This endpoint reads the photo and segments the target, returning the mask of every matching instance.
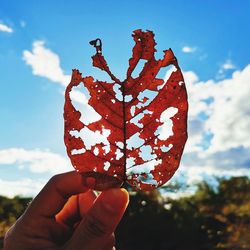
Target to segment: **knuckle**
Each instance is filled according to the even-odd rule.
[[[86,218],[86,222],[85,226],[86,234],[91,236],[92,237],[96,237],[96,238],[104,236],[108,233],[108,229],[107,225],[106,225],[99,219],[92,215],[91,215]]]
[[[56,174],[58,175],[54,175],[54,176],[50,178],[49,183],[50,184],[55,185],[59,184],[57,183],[60,182],[61,178],[61,174]]]
[[[67,199],[71,196],[68,194],[64,192],[66,191],[62,190],[63,174],[57,174],[57,175],[52,176],[48,183],[48,189],[56,191],[59,195],[65,199]]]

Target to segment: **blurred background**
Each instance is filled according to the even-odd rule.
[[[130,1],[76,1],[30,1],[0,0],[0,195],[0,238],[20,215],[29,201],[53,175],[73,169],[67,157],[63,139],[63,118],[64,90],[69,81],[72,69],[77,68],[85,75],[91,75],[100,80],[109,80],[105,74],[92,66],[91,57],[95,51],[88,42],[98,37],[102,39],[104,54],[112,72],[121,79],[125,78],[128,62],[134,42],[131,36],[134,29],[153,30],[157,44],[157,57],[161,58],[164,50],[171,47],[177,57],[185,79],[190,103],[188,127],[189,137],[180,166],[174,177],[163,187],[150,193],[144,192],[136,192],[128,187],[131,195],[131,202],[126,214],[118,228],[117,237],[117,249],[165,249],[250,249],[250,115],[250,64],[249,49],[250,27],[250,2],[246,0],[176,1],[147,0]],[[76,97],[75,101],[86,108],[87,96]],[[167,78],[169,70],[159,72],[160,77]]]

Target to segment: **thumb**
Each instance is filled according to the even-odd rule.
[[[103,248],[106,244],[122,217],[128,204],[129,198],[127,191],[124,189],[110,189],[101,193],[94,203],[92,207],[86,216],[80,224],[71,239],[68,243],[66,249],[69,250],[98,250]]]

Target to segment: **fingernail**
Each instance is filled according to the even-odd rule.
[[[125,210],[127,206],[129,201],[129,197],[128,193],[125,189],[115,188],[114,189],[110,189],[102,193],[103,198],[102,200],[104,208],[108,211],[112,213],[116,213],[122,211],[120,210]]]

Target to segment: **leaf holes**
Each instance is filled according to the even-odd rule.
[[[80,117],[80,121],[87,125],[93,122],[97,121],[101,119],[101,116],[96,112],[92,106],[88,104],[89,98],[90,100],[90,95],[89,91],[85,88],[83,89],[79,86],[75,86],[69,94],[70,94],[71,103],[76,110],[80,111],[81,116]]]
[[[97,156],[99,154],[99,150],[96,146],[93,151],[93,153]]]
[[[115,153],[116,157],[116,160],[118,160],[122,158],[124,154],[119,148],[115,150],[117,151]]]
[[[163,184],[173,175],[172,169],[178,167],[180,158],[186,141],[187,130],[186,125],[187,104],[185,86],[181,73],[171,49],[164,51],[164,58],[155,60],[156,45],[153,32],[136,30],[133,35],[136,45],[133,49],[132,57],[129,61],[129,66],[126,80],[120,80],[113,75],[102,53],[101,39],[97,39],[90,42],[96,48],[96,53],[93,57],[93,65],[102,70],[98,75],[99,77],[106,72],[113,81],[109,83],[103,81],[95,81],[93,77],[82,77],[76,69],[73,73],[72,80],[66,90],[64,114],[65,122],[65,132],[64,139],[68,154],[74,167],[82,174],[86,173],[95,176],[95,188],[102,181],[102,189],[114,186],[118,183],[128,180],[129,184],[133,185],[140,189],[150,190]],[[81,81],[88,91],[81,91],[75,87]],[[176,64],[168,69],[163,65]],[[141,201],[142,206],[146,205],[145,201]],[[72,102],[68,101],[69,94]],[[85,161],[87,166],[82,166]],[[175,145],[175,150],[171,149]]]
[[[130,102],[132,99],[132,95],[126,95],[124,99],[125,102]]]
[[[109,169],[111,165],[110,162],[107,161],[104,163],[104,167],[103,167],[105,171],[109,171],[107,170]]]
[[[123,98],[121,90],[121,86],[120,85],[116,83],[115,85],[114,83],[113,90],[114,90],[116,99],[120,101],[123,101]]]
[[[71,155],[73,155],[82,154],[86,152],[87,151],[83,148],[81,149],[75,149],[71,150]]]
[[[170,137],[173,133],[172,126],[173,128],[173,121],[170,119],[177,114],[178,110],[178,109],[174,107],[170,107],[163,111],[160,117],[160,122],[164,123],[160,126],[158,128],[155,132],[155,135],[158,135],[158,138],[161,140],[165,140]]]
[[[172,147],[168,147],[164,145],[160,147],[161,151],[165,153],[169,151],[171,148]]]
[[[131,75],[134,79],[135,78],[139,76],[143,69],[145,64],[147,63],[147,60],[144,59],[140,59],[136,65],[136,66],[133,71]]]

